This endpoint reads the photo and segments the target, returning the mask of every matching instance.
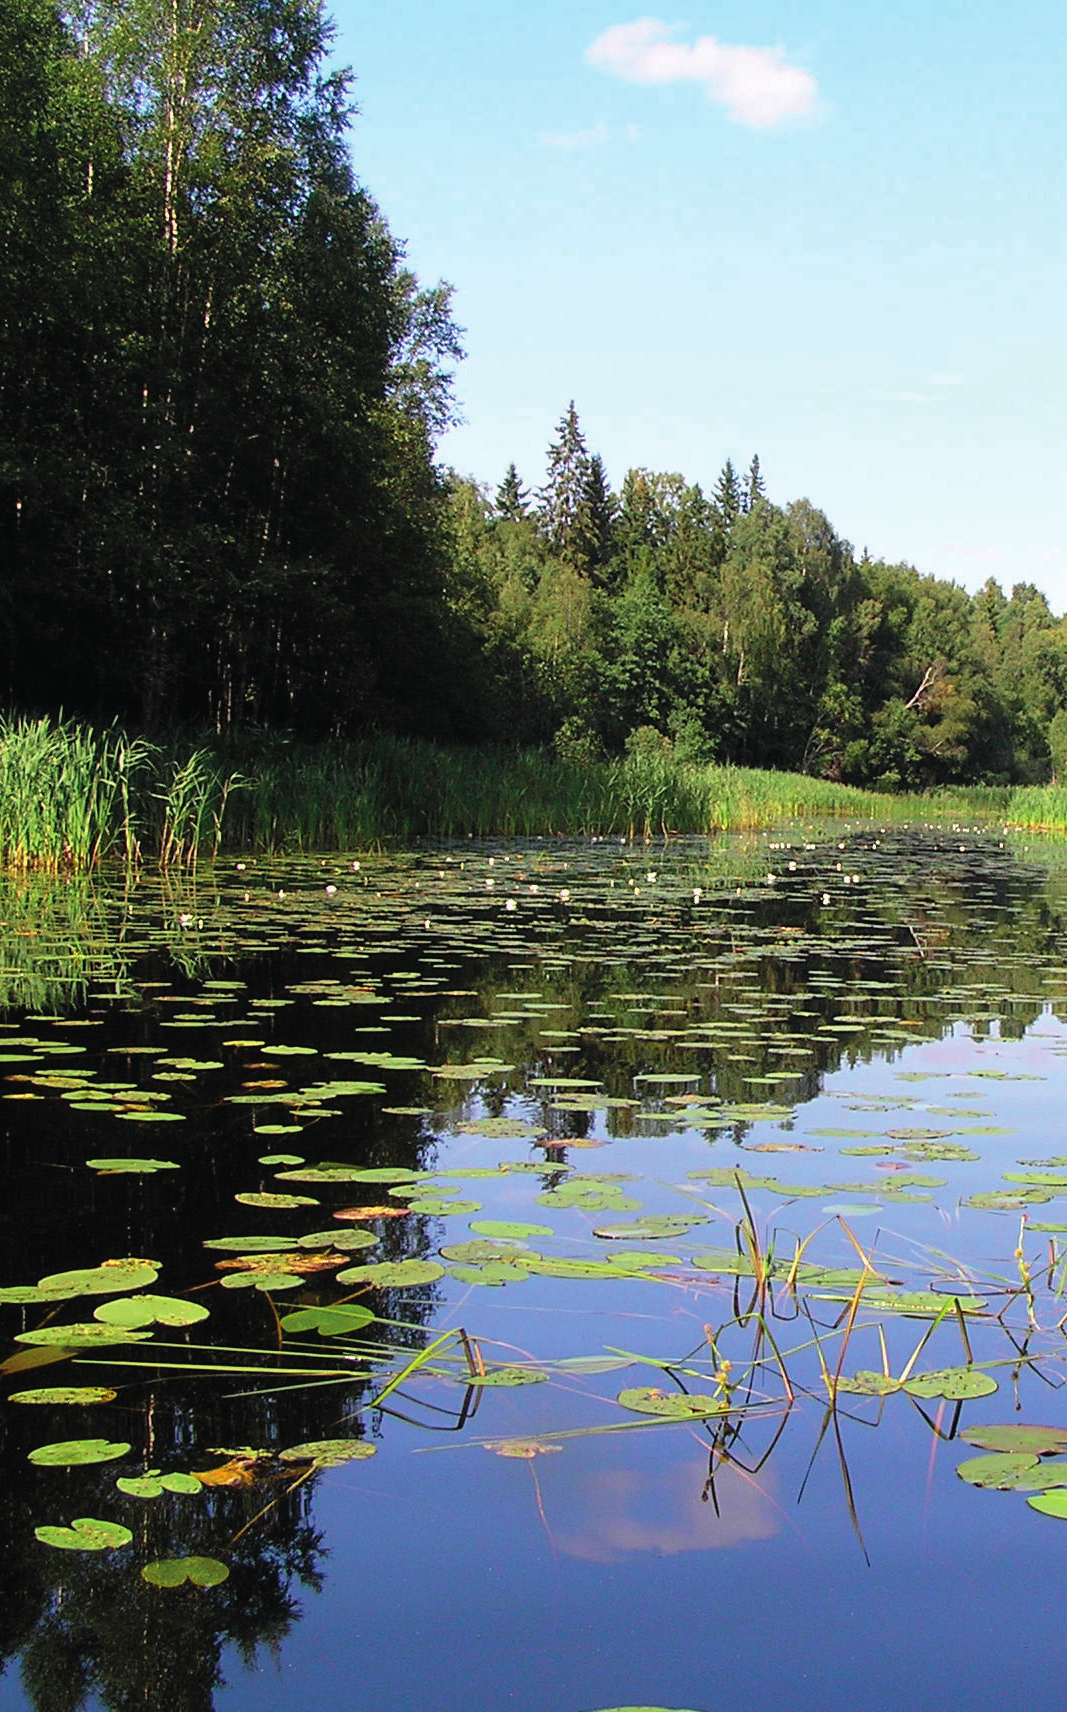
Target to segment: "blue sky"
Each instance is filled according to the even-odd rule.
[[[836,0],[701,4],[683,13],[647,13],[605,0],[548,0],[521,10],[475,0],[445,6],[410,0],[375,6],[335,5],[336,57],[357,73],[353,160],[423,282],[450,280],[468,355],[457,376],[464,423],[442,441],[443,461],[495,488],[511,459],[529,486],[542,483],[546,448],[573,397],[590,451],[600,452],[616,487],[631,464],[680,473],[710,489],[727,455],[741,468],[758,451],[772,500],[811,499],[856,547],[977,588],[986,578],[1037,583],[1058,613],[1067,608],[1067,537],[1062,516],[1067,368],[1062,322],[1067,295],[1067,115],[1062,94],[1067,15],[1054,1],[900,0],[877,8]]]

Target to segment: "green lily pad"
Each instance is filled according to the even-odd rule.
[[[513,1238],[521,1240],[530,1237],[553,1235],[552,1229],[543,1225],[501,1220],[473,1220],[470,1225],[470,1229],[479,1235],[492,1238]]]
[[[71,1466],[104,1462],[117,1459],[127,1454],[132,1447],[126,1442],[114,1442],[99,1438],[85,1438],[76,1440],[60,1441],[38,1447],[28,1453],[29,1460],[39,1466]]]
[[[959,1436],[968,1443],[990,1451],[1014,1451],[1037,1456],[1067,1451],[1067,1429],[1019,1423],[967,1427]]]
[[[690,1420],[727,1413],[730,1406],[723,1397],[675,1392],[665,1393],[654,1387],[625,1388],[617,1394],[616,1402],[626,1410],[670,1420]]]
[[[954,1312],[953,1304],[957,1302],[964,1313],[980,1313],[986,1306],[985,1300],[968,1296],[955,1296],[947,1293],[891,1291],[871,1289],[864,1291],[861,1305],[863,1310],[881,1313],[896,1313],[913,1317],[932,1317],[942,1312],[948,1303],[949,1313]],[[848,1299],[837,1292],[825,1292],[829,1299]]]
[[[155,1282],[159,1271],[158,1262],[130,1258],[104,1261],[99,1267],[81,1269],[50,1275],[38,1281],[40,1288],[47,1290],[55,1288],[72,1288],[80,1294],[97,1294],[120,1293],[138,1289]]]
[[[546,1372],[534,1368],[512,1365],[505,1365],[491,1369],[483,1374],[472,1376],[463,1375],[459,1382],[480,1387],[511,1388],[545,1381],[549,1377]]]
[[[1041,1513],[1057,1519],[1067,1520],[1067,1489],[1044,1491],[1027,1499],[1030,1507]]]
[[[138,1327],[154,1324],[175,1327],[186,1326],[198,1323],[209,1317],[209,1310],[200,1304],[186,1299],[152,1295],[139,1296],[115,1299],[102,1304],[94,1310],[94,1318],[102,1323],[127,1327]]]
[[[645,1240],[674,1237],[684,1235],[697,1223],[703,1222],[700,1216],[662,1215],[652,1215],[626,1224],[598,1226],[593,1229],[597,1237],[608,1240]]]
[[[859,1370],[851,1375],[840,1375],[836,1381],[836,1389],[846,1393],[871,1396],[883,1396],[895,1393],[901,1389],[901,1380],[880,1372],[868,1370]]]
[[[131,1477],[119,1477],[116,1481],[116,1487],[127,1495],[152,1500],[166,1492],[190,1495],[202,1494],[204,1490],[202,1483],[193,1476],[178,1472],[160,1475],[157,1471],[150,1471],[143,1476]]]
[[[984,1455],[967,1459],[958,1465],[956,1471],[959,1477],[969,1484],[999,1490],[1009,1490],[1016,1487],[1021,1476],[1029,1477],[1038,1467],[1038,1456],[1025,1452],[1015,1451]]]
[[[72,1387],[41,1388],[10,1394],[8,1402],[38,1405],[56,1405],[69,1404],[86,1406],[114,1401],[116,1394],[113,1388],[98,1386]]]
[[[215,1587],[227,1579],[230,1573],[228,1567],[217,1559],[199,1556],[154,1560],[143,1566],[141,1573],[143,1579],[151,1585],[163,1588],[172,1588],[184,1585],[187,1581],[201,1588]]]
[[[397,1288],[417,1286],[435,1281],[445,1275],[445,1269],[438,1262],[413,1259],[392,1262],[369,1263],[349,1268],[336,1274],[337,1282],[367,1284],[379,1288]]]
[[[232,1272],[221,1280],[222,1287],[229,1290],[252,1289],[265,1293],[290,1290],[303,1286],[304,1280],[299,1274],[278,1271],[254,1272]]]
[[[905,1383],[904,1388],[909,1395],[924,1398],[944,1398],[948,1400],[959,1400],[990,1395],[997,1390],[997,1382],[992,1376],[970,1367],[961,1366],[914,1374]]]
[[[321,1468],[340,1466],[346,1462],[368,1458],[376,1454],[376,1446],[364,1439],[348,1438],[337,1438],[310,1442],[291,1447],[280,1452],[280,1460],[287,1462],[298,1462],[309,1461]]]
[[[102,1174],[153,1174],[161,1171],[180,1168],[177,1163],[155,1159],[133,1158],[92,1158],[85,1161],[87,1166],[96,1170]]]
[[[490,1260],[519,1261],[529,1252],[520,1242],[501,1239],[482,1238],[477,1240],[452,1243],[442,1246],[439,1251],[443,1258],[461,1263],[479,1265]]]
[[[374,1322],[376,1317],[370,1309],[360,1304],[341,1304],[334,1307],[314,1307],[299,1309],[286,1314],[281,1320],[282,1331],[293,1333],[312,1329],[324,1337],[351,1334]]]
[[[150,1332],[129,1328],[115,1327],[95,1321],[56,1326],[48,1326],[15,1335],[16,1342],[38,1346],[53,1346],[71,1349],[143,1341],[152,1337]]]
[[[500,1260],[488,1260],[479,1265],[461,1264],[449,1266],[449,1276],[463,1284],[500,1287],[508,1283],[521,1282],[529,1277],[529,1268],[519,1263]]]
[[[298,1208],[304,1206],[316,1206],[320,1204],[317,1199],[311,1197],[268,1192],[248,1192],[235,1194],[234,1199],[239,1203],[261,1208],[282,1210]]]
[[[115,1549],[131,1543],[133,1536],[131,1530],[117,1523],[91,1518],[78,1518],[71,1523],[70,1527],[42,1526],[35,1528],[35,1537],[43,1543],[60,1549],[94,1551]]]
[[[23,1305],[40,1305],[72,1299],[82,1292],[72,1287],[58,1287],[50,1289],[44,1289],[39,1286],[13,1286],[0,1288],[0,1304]]]

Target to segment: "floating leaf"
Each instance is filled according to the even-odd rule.
[[[1039,1465],[1037,1456],[1025,1452],[1016,1451],[991,1454],[970,1458],[959,1464],[956,1471],[960,1478],[969,1484],[999,1490],[1010,1490],[1019,1486],[1021,1481],[1032,1488],[1035,1483],[1030,1477]]]
[[[644,1240],[673,1237],[686,1234],[697,1223],[702,1222],[700,1216],[660,1215],[652,1215],[626,1224],[593,1227],[597,1237],[609,1240]]]
[[[990,1451],[1018,1451],[1036,1456],[1067,1451],[1067,1428],[1050,1427],[1017,1423],[967,1427],[960,1436],[968,1443]]]
[[[40,1305],[72,1299],[82,1292],[73,1287],[58,1287],[47,1289],[36,1286],[11,1286],[0,1289],[0,1303],[15,1305]]]
[[[1042,1492],[1038,1495],[1030,1497],[1027,1501],[1030,1507],[1041,1513],[1057,1519],[1067,1520],[1067,1490],[1061,1489]]]
[[[318,1468],[336,1467],[353,1460],[366,1459],[376,1454],[376,1446],[364,1439],[348,1438],[338,1438],[310,1442],[291,1447],[280,1452],[280,1460],[287,1462],[312,1462]]]
[[[314,1198],[310,1197],[267,1192],[236,1193],[234,1198],[237,1202],[255,1207],[281,1210],[298,1208],[304,1206],[316,1206],[320,1203]]]
[[[852,1394],[875,1396],[883,1396],[893,1394],[901,1389],[901,1381],[893,1376],[870,1370],[859,1370],[851,1376],[842,1375],[838,1377],[835,1383],[836,1390]]]
[[[144,1580],[154,1586],[171,1588],[180,1586],[188,1581],[201,1588],[215,1587],[226,1580],[230,1573],[228,1567],[217,1559],[199,1556],[155,1560],[143,1566],[141,1573]]]
[[[562,1450],[561,1446],[533,1439],[508,1439],[496,1441],[487,1442],[483,1448],[505,1458],[531,1460],[538,1455],[543,1454],[558,1453]]]
[[[477,1265],[492,1260],[521,1261],[528,1250],[519,1242],[497,1239],[484,1238],[476,1240],[447,1244],[438,1250],[444,1259]]]
[[[112,1550],[131,1543],[133,1536],[131,1530],[116,1523],[92,1518],[78,1518],[71,1523],[70,1527],[42,1526],[35,1529],[35,1535],[41,1542],[61,1549],[91,1551]]]
[[[436,1262],[412,1259],[393,1262],[369,1263],[349,1268],[337,1274],[338,1282],[366,1284],[379,1288],[395,1288],[416,1286],[432,1282],[444,1276],[445,1269]]]
[[[376,1317],[370,1309],[360,1304],[341,1304],[334,1307],[312,1307],[296,1310],[284,1316],[281,1321],[282,1330],[292,1333],[313,1329],[324,1336],[332,1336],[350,1334],[375,1321]]]
[[[161,1474],[157,1471],[151,1471],[138,1477],[121,1477],[116,1480],[116,1487],[127,1495],[152,1500],[166,1492],[190,1495],[201,1492],[203,1486],[196,1476],[178,1472]]]
[[[666,1393],[654,1387],[626,1388],[618,1393],[616,1402],[627,1410],[671,1420],[690,1420],[728,1412],[729,1405],[723,1397],[676,1392]]]
[[[284,1240],[276,1236],[240,1236],[217,1239],[206,1239],[202,1245],[207,1248],[239,1253],[277,1252]]]
[[[51,1405],[71,1404],[76,1405],[87,1405],[107,1403],[114,1400],[117,1392],[112,1388],[96,1386],[78,1387],[51,1387],[12,1393],[7,1400],[12,1403]]]
[[[57,1326],[48,1326],[16,1335],[15,1342],[73,1350],[85,1347],[120,1344],[148,1340],[151,1336],[150,1332],[128,1328],[114,1327],[96,1321]]]
[[[138,1289],[154,1282],[159,1273],[159,1264],[153,1261],[128,1258],[104,1261],[100,1266],[53,1274],[39,1280],[39,1286],[46,1291],[55,1288],[72,1288],[80,1294],[101,1294],[125,1292]]]
[[[505,1388],[522,1386],[547,1380],[548,1374],[541,1370],[513,1365],[504,1365],[490,1370],[483,1374],[471,1376],[463,1375],[459,1382],[480,1387],[496,1387]]]
[[[912,1375],[905,1383],[904,1389],[912,1396],[927,1398],[944,1398],[950,1400],[960,1400],[990,1395],[997,1390],[997,1382],[988,1374],[969,1367],[961,1366]]]
[[[153,1174],[163,1170],[179,1169],[178,1163],[156,1159],[134,1158],[92,1158],[85,1161],[87,1166],[96,1170],[102,1174],[120,1174],[124,1173],[145,1174]]]
[[[99,1438],[85,1438],[76,1440],[60,1441],[38,1447],[28,1453],[29,1460],[39,1466],[71,1466],[104,1462],[117,1459],[127,1454],[132,1447],[126,1442],[114,1442]]]
[[[501,1260],[489,1260],[478,1265],[460,1264],[449,1267],[449,1275],[459,1283],[499,1287],[508,1283],[519,1282],[529,1277],[529,1269],[518,1263]]]
[[[202,1321],[209,1317],[209,1309],[186,1299],[152,1295],[141,1295],[135,1297],[121,1298],[104,1303],[94,1310],[94,1318],[100,1322],[126,1327],[140,1327],[156,1323],[173,1327],[188,1326]]]

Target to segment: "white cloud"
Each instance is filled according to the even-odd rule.
[[[542,145],[567,150],[586,148],[600,145],[608,141],[608,126],[601,121],[593,128],[572,133],[541,133],[537,139]]]
[[[673,40],[674,28],[657,19],[646,18],[608,28],[592,42],[585,55],[588,63],[628,81],[653,84],[687,81],[702,84],[709,98],[725,106],[731,118],[749,126],[766,128],[813,111],[818,93],[815,79],[801,68],[787,63],[783,47],[765,48],[722,44],[713,36],[701,36],[692,45]]]

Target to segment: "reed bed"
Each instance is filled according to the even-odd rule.
[[[768,826],[792,819],[838,818],[906,822],[986,817],[1029,827],[1067,828],[1067,791],[968,787],[924,796],[884,795],[801,775],[683,763],[667,752],[584,763],[533,750],[445,749],[422,740],[393,737],[304,745],[281,736],[252,734],[237,741],[151,742],[111,726],[97,729],[70,720],[0,717],[0,864],[9,870],[84,871],[107,859],[185,869],[228,852],[339,850],[419,837],[609,835],[640,839]]]

